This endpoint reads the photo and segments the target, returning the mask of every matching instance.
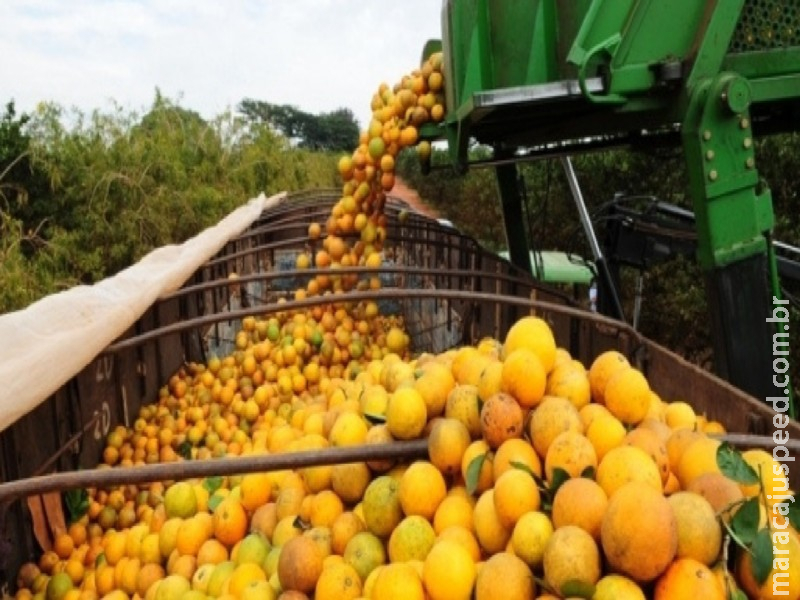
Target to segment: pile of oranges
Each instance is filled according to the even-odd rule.
[[[345,303],[345,291],[380,287],[380,279],[336,275],[336,266],[380,266],[385,235],[384,199],[394,183],[394,160],[400,149],[417,144],[420,124],[444,119],[440,53],[394,87],[381,86],[373,99],[374,118],[354,154],[339,161],[344,191],[326,223],[309,225],[310,239],[324,238],[320,252],[298,258],[298,266],[331,266],[331,273],[310,278],[294,297],[321,296],[318,307],[244,318],[232,355],[181,368],[165,385],[156,404],[143,407],[132,428],[116,427],[109,435],[102,459],[105,467],[239,455],[268,454],[427,438],[428,459],[405,463],[383,460],[89,491],[89,507],[37,562],[24,565],[18,574],[16,598],[188,600],[202,599],[335,600],[495,600],[582,598],[609,600],[736,598],[740,588],[751,598],[772,598],[771,577],[757,584],[749,554],[733,551],[725,525],[747,498],[757,498],[762,521],[775,517],[771,495],[777,463],[763,450],[747,450],[741,458],[762,474],[759,485],[739,484],[721,471],[717,458],[723,426],[697,414],[685,401],[666,403],[652,390],[643,374],[615,350],[598,355],[588,369],[557,344],[546,321],[533,316],[519,319],[502,340],[490,339],[437,354],[412,355],[401,317],[381,314],[375,302]],[[789,598],[800,598],[800,538],[791,526],[775,547],[789,558]]]
[[[428,437],[428,459],[405,464],[376,461],[115,489],[91,491],[90,511],[56,539],[54,549],[20,569],[18,598],[256,598],[495,599],[563,598],[626,599],[726,598],[741,585],[752,598],[761,597],[746,553],[736,560],[735,578],[726,568],[723,521],[743,499],[763,494],[762,519],[769,513],[774,459],[763,449],[744,452],[743,459],[762,472],[762,485],[741,485],[723,475],[716,461],[721,424],[707,421],[684,402],[665,403],[650,388],[641,372],[614,350],[599,355],[587,369],[558,347],[546,322],[533,316],[519,320],[502,341],[490,339],[439,354],[405,358],[383,346],[380,356],[350,361],[338,372],[313,360],[281,367],[270,377],[274,355],[258,360],[255,372],[247,366],[260,343],[258,333],[276,325],[284,337],[308,315],[290,314],[247,322],[248,344],[232,356],[179,373],[168,383],[158,404],[144,408],[131,432],[120,428],[109,434],[109,448],[139,447],[138,439],[158,440],[134,462],[160,457],[164,448],[193,457],[284,452]],[[280,386],[278,379],[304,373],[310,364],[318,364],[320,378],[306,377],[303,386]],[[800,596],[800,572],[790,558],[790,599]],[[800,562],[800,544],[792,528],[783,549]],[[259,410],[247,414],[251,400]]]

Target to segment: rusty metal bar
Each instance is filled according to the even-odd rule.
[[[366,274],[377,273],[381,274],[385,273],[390,274],[398,273],[420,275],[476,277],[521,284],[530,287],[537,287],[531,285],[531,281],[522,277],[494,271],[479,271],[467,269],[452,269],[430,268],[410,266],[382,265],[381,267],[373,268],[364,266],[340,267],[334,271],[329,268],[312,268],[265,272],[239,276],[235,280],[225,279],[218,279],[184,287],[162,297],[158,301],[163,301],[195,292],[237,284],[285,278],[300,278],[306,276],[314,276],[319,274],[338,275],[355,273]],[[548,293],[559,295],[558,290],[546,289]],[[569,297],[564,293],[564,301],[570,301]]]
[[[417,440],[320,449],[307,451],[202,460],[188,460],[130,467],[104,468],[44,475],[0,484],[0,503],[24,497],[55,491],[93,487],[105,487],[161,481],[180,480],[220,475],[230,475],[327,465],[390,459],[415,459],[427,457],[427,438]]]
[[[91,428],[95,426],[101,415],[99,411],[95,411],[93,417],[83,426],[81,430],[74,434],[48,459],[33,472],[35,477],[50,470],[62,456],[72,448],[75,444],[79,442],[82,438]]]
[[[107,347],[102,354],[112,353],[125,348],[136,346],[165,334],[174,333],[219,322],[243,318],[257,313],[262,315],[316,306],[322,304],[338,304],[366,300],[428,298],[454,299],[472,302],[500,302],[511,305],[532,308],[580,318],[592,322],[602,324],[628,334],[639,344],[643,343],[644,337],[627,324],[596,313],[588,313],[581,309],[563,306],[544,301],[512,296],[499,296],[495,294],[453,290],[384,288],[380,290],[350,292],[345,294],[318,296],[301,300],[289,300],[285,302],[233,310],[222,314],[206,315],[174,324],[114,343]]]
[[[732,445],[738,447],[746,447],[771,448],[780,445],[784,446],[788,449],[794,450],[800,452],[800,440],[792,439],[783,444],[776,444],[771,436],[731,433],[721,435],[717,435],[709,434],[709,436],[719,440],[727,442]]]

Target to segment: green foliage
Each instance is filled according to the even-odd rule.
[[[120,271],[157,247],[186,240],[259,193],[271,194],[281,191],[336,185],[335,156],[292,147],[288,141],[263,124],[253,124],[228,112],[206,122],[196,113],[177,106],[157,93],[151,109],[143,116],[116,109],[110,112],[66,113],[57,105],[41,104],[33,115],[17,118],[9,108],[0,126],[0,165],[27,161],[25,170],[0,170],[0,305],[0,313],[21,308],[41,296],[78,283],[92,283]],[[13,198],[24,197],[25,201],[9,201],[8,189],[19,190]]]
[[[358,145],[359,129],[352,111],[343,107],[331,112],[314,115],[288,105],[277,105],[245,98],[239,105],[239,111],[252,123],[267,123],[291,140],[297,140],[300,147],[315,150],[351,152]]]

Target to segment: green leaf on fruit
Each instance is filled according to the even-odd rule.
[[[747,485],[753,485],[759,483],[760,479],[755,470],[744,459],[741,453],[725,441],[717,448],[716,458],[717,464],[723,474],[727,477],[737,482]]]
[[[386,422],[386,416],[381,414],[371,413],[364,413],[364,416],[370,424],[375,425],[381,424]]]
[[[510,461],[510,465],[514,468],[521,470],[525,472],[533,478],[541,492],[545,493],[549,490],[547,490],[546,482],[530,468],[527,464],[517,461]]]
[[[556,467],[553,471],[552,477],[550,483],[550,490],[553,496],[555,496],[555,494],[563,483],[570,479],[570,475],[567,471],[560,467]]]
[[[744,502],[736,512],[730,522],[730,528],[736,540],[741,544],[748,546],[752,543],[758,532],[758,526],[760,518],[760,514],[758,498],[754,497]]]
[[[68,520],[70,524],[78,520],[84,515],[86,514],[89,508],[89,497],[88,492],[84,489],[73,489],[65,492],[64,499],[68,514]]]
[[[223,501],[223,496],[219,495],[212,495],[208,501],[208,506],[209,512],[213,513],[216,509]]]
[[[298,515],[293,522],[293,527],[302,531],[306,531],[311,529],[312,525],[304,520]]]
[[[471,495],[474,494],[477,489],[483,465],[488,453],[486,453],[479,455],[472,459],[467,468],[466,475],[466,481],[465,481],[467,493]]]
[[[773,548],[771,536],[769,528],[766,527],[758,531],[751,546],[753,576],[760,587],[764,583],[772,570],[773,564]]]
[[[224,480],[222,476],[211,476],[206,478],[205,478],[202,485],[211,495],[223,485]]]
[[[567,598],[583,598],[587,600],[591,600],[595,593],[595,586],[590,583],[577,580],[569,580],[561,586],[560,593],[561,596]]]
[[[189,441],[185,441],[178,446],[177,451],[178,455],[179,455],[186,460],[190,460],[192,457],[191,453],[192,445]]]
[[[748,598],[746,594],[741,590],[737,589],[730,592],[729,596],[730,600],[748,600]]]

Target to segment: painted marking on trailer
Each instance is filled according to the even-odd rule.
[[[125,385],[121,385],[121,392],[123,404],[123,413],[125,425],[127,427],[129,427],[129,412],[127,400],[127,395]]]
[[[97,382],[102,382],[106,380],[110,380],[113,373],[113,369],[114,365],[112,356],[105,356],[98,359],[97,363],[96,378]]]
[[[110,429],[110,407],[108,403],[104,401],[101,406],[100,417],[97,421],[94,432],[94,436],[96,440],[99,440],[107,435]],[[96,410],[95,414],[97,414]]]

